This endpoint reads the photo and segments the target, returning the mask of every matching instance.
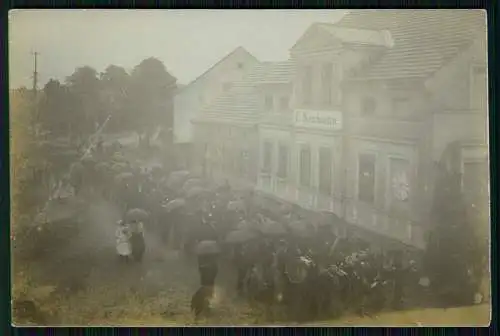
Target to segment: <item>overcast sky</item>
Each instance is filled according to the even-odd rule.
[[[77,66],[90,65],[100,72],[109,64],[121,65],[129,70],[143,59],[153,56],[162,60],[170,73],[177,77],[179,82],[184,84],[188,83],[237,47],[242,46],[259,59],[265,61],[284,60],[288,58],[288,50],[313,22],[333,22],[343,15],[343,11],[323,10],[153,10],[18,10],[10,12],[9,28],[10,80],[11,87],[32,86],[33,57],[31,51],[39,51],[39,69],[40,87],[44,85],[49,78],[65,79]]]

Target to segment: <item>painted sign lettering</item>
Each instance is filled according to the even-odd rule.
[[[295,125],[301,127],[332,130],[340,130],[342,127],[342,113],[337,111],[322,111],[300,110],[295,110]]]

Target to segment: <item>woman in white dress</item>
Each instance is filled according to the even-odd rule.
[[[122,219],[118,223],[118,227],[116,231],[116,247],[117,253],[120,259],[126,262],[128,262],[130,258],[132,253],[132,249],[130,240],[131,236],[131,230]]]

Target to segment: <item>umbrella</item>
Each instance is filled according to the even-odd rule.
[[[201,179],[197,178],[190,178],[192,179],[188,179],[183,185],[182,189],[186,192],[195,187],[201,186],[203,182]]]
[[[110,166],[105,162],[100,162],[95,166],[95,170],[99,173],[102,174],[106,174],[110,172]]]
[[[290,204],[284,203],[280,205],[280,213],[285,214],[287,214],[293,211],[293,207]]]
[[[227,208],[230,211],[243,211],[245,210],[245,206],[244,202],[240,200],[235,200],[237,201],[232,201],[228,203]]]
[[[183,199],[176,199],[169,202],[165,205],[162,207],[168,212],[172,211],[174,210],[185,205],[185,200]]]
[[[206,189],[201,187],[195,187],[186,192],[187,199],[188,198],[190,198],[200,196],[209,192],[210,191]]]
[[[312,230],[308,227],[306,223],[300,221],[290,222],[289,226],[293,234],[302,237],[309,237],[313,235],[313,234]]]
[[[167,180],[167,186],[172,189],[176,189],[180,187],[181,187],[185,180],[189,177],[190,173],[187,171],[175,171],[170,174]]]
[[[112,165],[111,169],[116,172],[125,170],[127,167],[127,165],[125,163],[121,162],[116,162]]]
[[[129,210],[126,215],[126,220],[131,222],[138,221],[143,221],[147,219],[148,215],[148,214],[145,210],[136,208]]]
[[[226,242],[231,243],[241,243],[246,242],[253,239],[257,237],[257,234],[249,230],[244,230],[240,229],[240,230],[233,231],[229,233],[226,237]]]
[[[240,230],[251,230],[252,228],[252,224],[245,220],[241,220],[237,225],[237,229]]]
[[[269,235],[285,235],[287,232],[286,228],[280,223],[272,221],[266,221],[260,228],[260,229],[264,234]]]
[[[199,254],[216,254],[220,252],[220,249],[216,241],[208,240],[204,240],[199,243],[196,247],[196,253]]]
[[[126,180],[132,179],[135,176],[131,173],[126,172],[122,173],[121,173],[115,176],[115,181],[118,183],[122,182]]]

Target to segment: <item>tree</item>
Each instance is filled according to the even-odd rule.
[[[68,137],[71,132],[71,124],[79,121],[74,119],[76,118],[71,112],[72,108],[68,88],[61,84],[58,80],[50,79],[44,87],[42,96],[39,103],[39,113],[41,125],[45,131],[49,132],[50,138]]]
[[[479,286],[474,269],[474,265],[480,262],[480,249],[473,225],[468,215],[461,188],[460,157],[461,148],[460,143],[456,142],[449,145],[445,151],[442,158],[437,167],[437,175],[436,179],[433,206],[431,213],[431,228],[428,237],[425,259],[425,264],[435,296],[443,305],[462,305],[472,303],[473,297],[478,290]]]
[[[114,130],[124,130],[128,129],[127,121],[125,112],[126,110],[128,88],[130,80],[130,77],[126,70],[122,67],[111,65],[110,64],[100,76],[103,107],[106,114],[112,114],[110,121],[109,129]]]
[[[67,78],[67,84],[71,98],[74,111],[75,125],[78,127],[72,130],[82,137],[87,137],[94,133],[98,125],[103,122],[105,117],[102,108],[100,97],[100,83],[97,72],[96,70],[88,66],[84,66],[76,69],[74,73]]]
[[[132,70],[131,81],[129,88],[128,95],[130,111],[130,117],[129,121],[132,125],[136,125],[136,131],[148,141],[158,125],[164,125],[166,129],[172,128],[173,122],[173,109],[171,105],[174,92],[176,85],[176,78],[169,74],[161,61],[155,58],[149,58],[144,60]]]

